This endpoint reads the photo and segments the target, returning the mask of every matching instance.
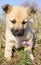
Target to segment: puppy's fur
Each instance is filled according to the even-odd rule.
[[[30,7],[27,7],[27,8],[21,6],[14,6],[13,8],[12,6],[7,4],[7,5],[3,6],[2,8],[3,8],[4,13],[6,15],[6,18],[7,20],[6,20],[6,34],[5,34],[5,38],[6,38],[6,46],[5,46],[5,56],[9,60],[11,59],[11,56],[12,56],[12,49],[14,45],[15,48],[21,47],[21,43],[22,41],[27,40],[30,42],[31,45],[28,47],[28,50],[30,53],[29,55],[30,55],[30,58],[33,60],[33,54],[31,53],[32,45],[33,45],[33,33],[29,25],[29,20],[30,20],[32,13],[31,13],[31,8]],[[16,29],[16,32],[15,32]],[[17,32],[17,33],[16,32]]]

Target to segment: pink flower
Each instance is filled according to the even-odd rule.
[[[28,41],[27,43],[27,41],[23,41],[22,44],[22,46],[26,46],[24,45],[29,46],[32,44]]]

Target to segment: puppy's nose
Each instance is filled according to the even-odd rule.
[[[16,35],[21,36],[23,35],[24,31],[25,30],[20,29],[22,30],[15,30]]]
[[[18,34],[19,34],[19,30],[15,30],[15,33]]]

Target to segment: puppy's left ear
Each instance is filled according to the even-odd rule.
[[[7,4],[5,5],[3,5],[2,8],[5,14],[7,14],[11,11],[12,7],[11,5]]]
[[[33,7],[27,7],[26,10],[27,8],[27,12],[29,16],[34,15],[37,11],[37,9]]]

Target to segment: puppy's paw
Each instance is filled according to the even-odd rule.
[[[10,50],[6,50],[4,55],[7,61],[10,61],[11,59],[12,54]]]
[[[34,58],[33,54],[30,54],[30,58],[33,62]]]

